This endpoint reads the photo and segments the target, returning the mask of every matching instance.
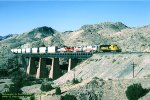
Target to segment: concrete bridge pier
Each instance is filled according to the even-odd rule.
[[[61,75],[61,70],[59,64],[59,58],[52,58],[52,64],[50,69],[49,78],[54,79],[56,79],[60,77]]]
[[[27,69],[27,74],[33,75],[36,74],[36,69],[35,65],[36,67],[35,62],[35,58],[30,57],[29,59],[29,63]]]
[[[46,78],[48,76],[48,72],[46,66],[46,58],[40,58],[39,61],[38,69],[37,70],[36,76],[37,80],[39,78]]]
[[[68,72],[72,69],[77,65],[77,59],[71,59],[70,57],[68,67]]]

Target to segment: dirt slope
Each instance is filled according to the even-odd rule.
[[[80,64],[78,65],[72,70],[54,82],[58,83],[62,83],[67,81],[68,80],[72,80],[74,76],[74,70],[75,68],[75,77],[80,80],[81,79],[85,80],[89,78],[97,77],[105,79],[115,79],[119,78],[128,79],[132,79],[133,75],[132,65],[133,61],[136,65],[135,70],[135,74],[136,78],[146,77],[146,76],[150,75],[150,67],[149,69],[150,61],[150,54],[114,54],[110,54],[104,53],[106,54],[95,54],[90,58],[84,61]]]

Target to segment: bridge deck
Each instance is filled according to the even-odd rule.
[[[64,53],[53,53],[49,54],[51,53],[43,54],[21,54],[27,57],[34,57],[47,58],[88,58],[92,56],[94,54],[90,52],[87,53],[83,52],[77,52],[75,53],[71,52],[68,52]]]
[[[150,52],[102,52],[98,53],[86,52],[67,52],[63,53],[53,53],[39,54],[28,53],[26,54],[20,54],[26,57],[36,57],[40,58],[38,57],[43,58],[77,58],[81,59],[84,58],[88,58],[92,56],[94,54],[102,55],[111,54],[150,54]]]

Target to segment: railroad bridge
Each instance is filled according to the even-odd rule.
[[[61,71],[59,63],[60,59],[59,61],[60,58],[65,58],[69,59],[68,64],[68,72],[73,68],[76,66],[77,62],[76,60],[79,59],[86,59],[92,56],[93,54],[93,52],[63,52],[47,53],[24,53],[18,52],[14,54],[18,54],[16,55],[22,58],[28,58],[29,58],[27,68],[27,74],[34,75],[36,75],[36,78],[47,78],[47,77],[52,79],[56,79],[60,77],[61,75]],[[150,52],[118,52],[120,53],[116,52],[101,52],[97,53],[100,55],[113,54],[150,54]],[[47,71],[47,68],[45,67],[48,65],[50,65],[50,69],[48,73]],[[22,59],[23,63],[25,61]]]
[[[37,53],[38,54],[30,53],[14,53],[21,57],[26,58],[24,57],[29,58],[28,63],[27,70],[27,74],[32,75],[36,75],[36,78],[47,78],[47,77],[52,79],[56,79],[60,77],[61,75],[61,71],[59,63],[59,58],[65,58],[69,59],[68,64],[68,72],[73,68],[74,68],[77,62],[76,60],[79,59],[85,59],[90,57],[94,54],[90,52],[62,52],[64,53],[58,52],[60,53],[45,53],[41,54]],[[47,67],[46,69],[47,64],[50,65],[50,70],[47,74]]]

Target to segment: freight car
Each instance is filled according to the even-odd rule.
[[[100,45],[86,46],[72,47],[67,48],[69,49],[64,49],[61,51],[64,52],[64,50],[66,50],[66,52],[121,52],[120,46],[119,48],[116,44],[112,44],[110,45]]]

